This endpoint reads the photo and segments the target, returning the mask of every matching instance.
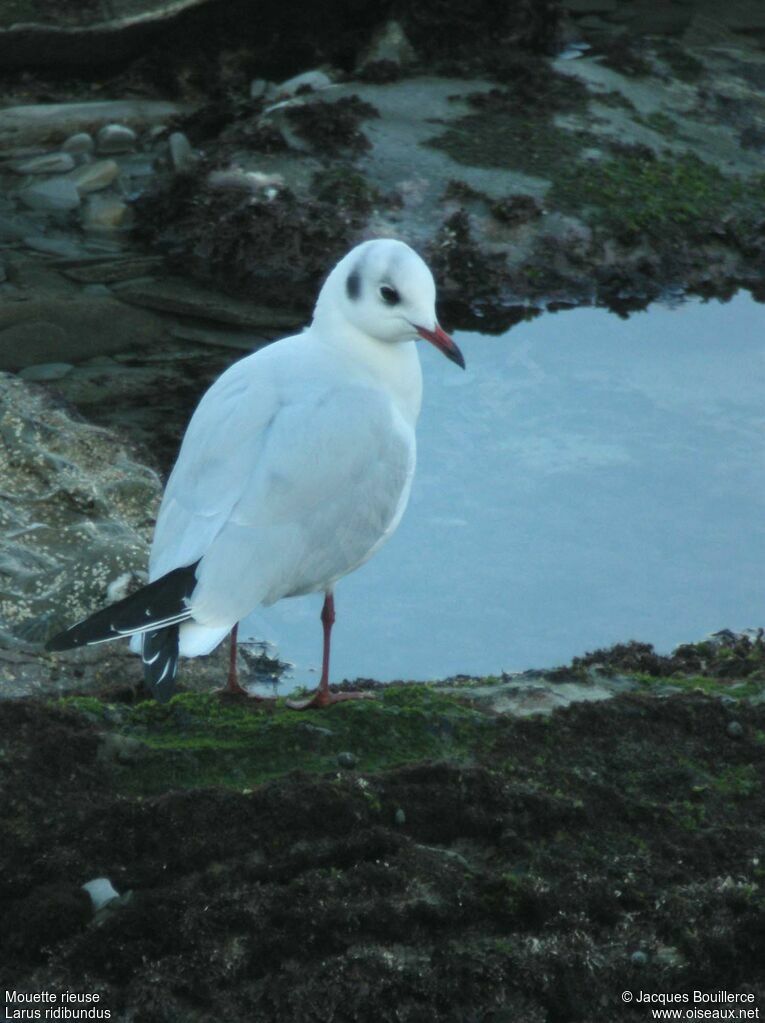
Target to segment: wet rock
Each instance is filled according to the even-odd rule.
[[[69,180],[73,182],[81,196],[91,192],[106,188],[115,181],[119,174],[119,165],[113,160],[99,160],[94,162],[84,164],[71,172],[68,176]]]
[[[143,127],[165,123],[174,117],[190,112],[192,108],[188,105],[164,101],[144,100],[115,100],[74,103],[60,103],[7,107],[0,111],[0,146],[7,148],[18,146],[63,141],[74,133],[92,132],[110,124],[119,123],[120,127]]]
[[[742,725],[739,721],[734,720],[729,722],[726,728],[726,732],[729,737],[735,739],[740,739],[744,733],[744,729]]]
[[[71,362],[97,354],[135,348],[137,338],[148,344],[155,343],[163,334],[162,323],[149,313],[124,304],[112,297],[104,297],[97,301],[78,295],[73,297],[48,294],[30,295],[24,291],[24,301],[6,302],[0,306],[0,370],[18,370],[37,363]]]
[[[102,154],[117,154],[131,151],[135,146],[137,139],[136,133],[128,126],[118,123],[110,123],[102,127],[98,132],[96,142],[98,152]]]
[[[275,90],[273,84],[262,78],[258,78],[251,81],[249,89],[249,95],[252,100],[263,100],[274,94]]]
[[[347,769],[351,769],[355,767],[357,763],[357,757],[351,752],[344,751],[337,754],[337,760],[338,766]]]
[[[69,153],[76,157],[82,158],[86,158],[94,152],[95,148],[95,143],[93,138],[88,132],[78,132],[68,137],[64,142],[61,147],[64,152]]]
[[[27,160],[21,161],[13,165],[13,169],[20,174],[52,174],[61,173],[71,170],[75,165],[75,159],[67,152],[58,152],[44,155]]]
[[[643,950],[637,950],[631,954],[630,961],[633,966],[642,967],[648,964],[648,956]]]
[[[0,460],[0,514],[4,526],[0,546],[3,585],[0,597],[0,634],[8,643],[17,638],[40,643],[59,628],[76,621],[103,603],[109,582],[127,571],[146,567],[151,520],[162,489],[157,475],[136,461],[117,438],[106,431],[76,419],[53,401],[43,389],[4,373],[0,377],[0,439],[6,456]]]
[[[83,247],[75,240],[68,235],[33,235],[24,237],[23,242],[28,249],[62,257],[81,257],[84,253]]]
[[[80,194],[75,184],[67,178],[57,177],[31,185],[19,192],[19,197],[26,206],[34,210],[52,212],[66,212],[76,209],[80,203]]]
[[[248,328],[295,326],[301,322],[301,316],[293,312],[260,306],[241,300],[230,298],[220,293],[201,288],[181,278],[169,278],[164,280],[127,282],[115,287],[115,293],[127,302],[146,307]]]
[[[106,232],[123,230],[132,225],[132,212],[124,201],[116,197],[106,197],[94,197],[90,199],[84,209],[82,222],[85,231]]]
[[[112,283],[150,275],[157,272],[164,264],[162,257],[134,255],[129,254],[117,259],[95,260],[91,258],[86,260],[79,260],[60,266],[64,275],[74,281],[85,283]]]
[[[59,362],[57,363],[43,363],[26,367],[19,372],[19,376],[26,381],[39,382],[49,382],[62,379],[65,376],[73,369],[73,364]]]
[[[188,173],[196,164],[196,158],[190,143],[186,135],[181,132],[174,132],[170,135],[169,142],[170,154],[174,170],[178,173]]]

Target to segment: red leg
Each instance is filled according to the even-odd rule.
[[[331,638],[332,627],[335,621],[335,615],[333,594],[329,591],[325,596],[321,614],[321,620],[323,628],[323,648],[322,673],[319,686],[313,697],[304,702],[287,700],[286,704],[289,708],[298,710],[328,707],[334,703],[354,699],[365,699],[374,698],[373,693],[363,692],[355,692],[333,693],[329,692],[329,669]]]
[[[237,697],[244,696],[259,702],[264,702],[269,699],[250,692],[241,686],[238,681],[237,660],[237,643],[238,623],[233,626],[230,635],[230,646],[229,667],[227,683],[226,687],[216,690],[221,696],[233,696]]]

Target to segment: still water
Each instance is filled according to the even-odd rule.
[[[430,679],[461,673],[482,674],[556,665],[595,647],[633,638],[651,642],[662,652],[725,626],[736,629],[765,624],[765,307],[742,292],[728,303],[689,301],[672,308],[657,305],[624,321],[599,308],[547,314],[498,338],[466,333],[455,335],[468,363],[464,373],[423,344],[424,402],[418,433],[418,467],[409,507],[396,535],[369,563],[337,585],[331,680],[356,677]],[[273,642],[280,658],[293,663],[290,684],[315,683],[321,653],[320,596],[287,600],[248,619],[241,633]]]

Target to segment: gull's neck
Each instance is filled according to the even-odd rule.
[[[399,408],[404,417],[414,426],[420,411],[422,392],[422,379],[420,362],[415,341],[387,342],[371,337],[325,307],[317,310],[308,332],[320,343],[325,344],[355,367],[372,385],[385,391]]]

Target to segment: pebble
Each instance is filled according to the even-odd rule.
[[[86,163],[71,172],[68,177],[76,186],[80,195],[100,190],[109,186],[117,177],[119,173],[119,165],[113,160],[99,160],[92,163]]]
[[[52,174],[61,173],[71,170],[75,165],[74,158],[67,152],[54,152],[16,163],[13,168],[18,174]]]
[[[76,209],[80,203],[79,191],[74,183],[65,177],[56,177],[29,186],[18,193],[23,203],[31,209],[52,212],[64,212]]]
[[[122,229],[129,226],[132,218],[132,212],[125,202],[115,197],[93,197],[88,202],[83,215],[83,226],[86,231],[110,231]]]
[[[733,720],[728,723],[726,730],[728,736],[735,739],[741,738],[745,732],[740,722]]]
[[[173,132],[170,136],[169,141],[169,145],[171,157],[174,169],[178,173],[185,173],[191,170],[196,162],[196,157],[187,136],[181,132]]]
[[[67,375],[73,368],[72,363],[58,362],[52,362],[28,366],[21,370],[18,375],[23,379],[27,381],[40,382],[48,382],[61,379]]]
[[[261,77],[253,80],[250,84],[249,91],[250,98],[253,100],[266,99],[274,92],[274,85]]]
[[[643,950],[637,950],[631,954],[630,959],[632,965],[641,967],[647,965],[648,961],[648,956]]]
[[[28,235],[23,238],[24,245],[28,248],[37,251],[66,258],[77,258],[82,256],[83,251],[80,245],[73,239],[63,236],[54,237],[39,235]]]
[[[398,826],[403,826],[406,822],[406,815],[403,809],[399,807],[396,810],[394,816],[394,823]]]
[[[359,62],[360,68],[382,61],[388,61],[402,66],[412,63],[416,56],[414,48],[407,37],[401,24],[395,20],[389,20],[374,35],[370,44]]]
[[[67,153],[82,157],[91,155],[94,151],[95,147],[95,143],[93,138],[88,132],[78,132],[68,137],[62,146],[62,150]]]
[[[128,126],[116,123],[104,125],[99,131],[97,137],[98,153],[109,154],[127,152],[134,148],[137,140],[136,133]]]
[[[354,754],[347,752],[340,752],[337,756],[337,762],[340,767],[348,769],[355,767],[357,760]]]

